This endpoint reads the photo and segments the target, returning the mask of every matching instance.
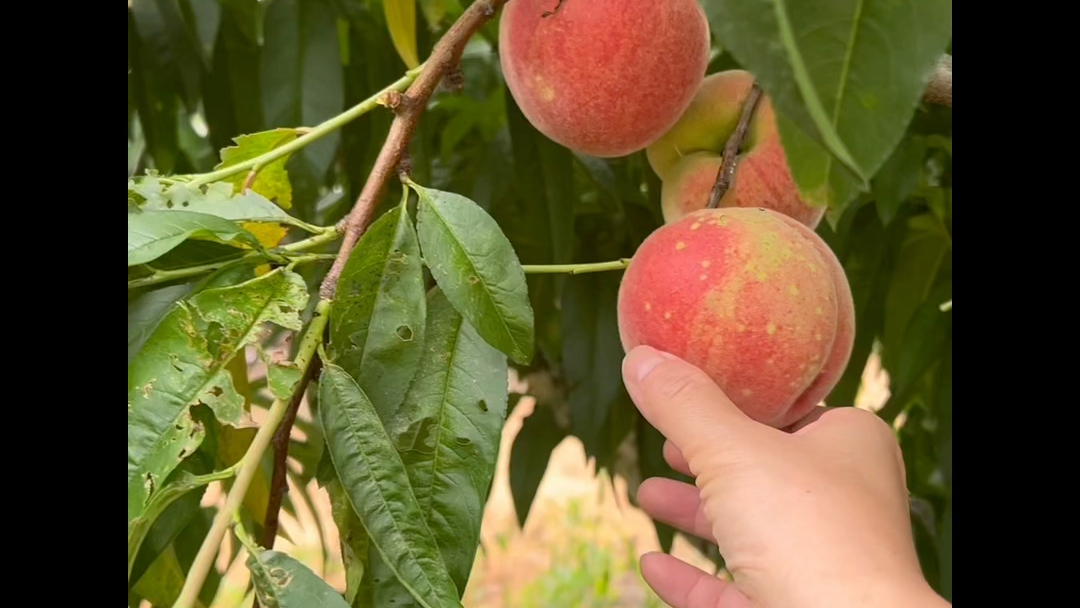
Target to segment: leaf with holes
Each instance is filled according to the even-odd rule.
[[[169,210],[171,211],[145,211],[128,214],[128,267],[151,262],[172,250],[188,239],[206,240],[231,245],[261,247],[256,237],[238,226],[235,222],[209,214]]]
[[[239,136],[232,140],[238,145],[222,149],[220,153],[221,161],[214,169],[221,169],[247,161],[294,141],[301,133],[295,128],[280,128],[277,129]],[[268,199],[277,203],[281,208],[290,209],[292,201],[292,190],[285,164],[292,155],[289,153],[259,169],[251,186],[251,190]],[[223,181],[235,185],[238,191],[248,178],[249,172],[245,171],[224,179]]]
[[[228,182],[216,182],[207,186],[205,190],[181,182],[165,188],[158,196],[150,196],[139,207],[144,210],[161,211],[185,211],[212,215],[229,220],[267,220],[291,221],[291,217],[279,207],[260,194],[254,191],[240,193],[239,188]],[[140,195],[145,196],[149,194],[146,182],[138,185],[133,181],[129,186],[129,199],[133,190]]]
[[[713,31],[735,58],[759,79],[777,109],[780,132],[794,176],[801,189],[817,203],[828,203],[839,208],[848,203],[892,153],[912,118],[935,64],[951,38],[951,2],[936,0],[889,1],[885,0],[840,0],[824,3],[812,0],[711,0],[704,5]]]
[[[251,573],[259,605],[269,608],[348,608],[348,604],[337,591],[305,565],[284,553],[270,550],[256,550],[248,557],[247,566]]]
[[[406,206],[399,205],[374,222],[353,250],[342,272],[330,314],[330,357],[354,378],[381,414],[396,408],[404,397],[419,364],[424,342],[426,307],[423,272],[416,232]]]
[[[444,562],[460,595],[465,591],[479,542],[482,516],[495,471],[502,431],[507,411],[507,361],[503,354],[489,345],[436,288],[429,293],[427,336],[419,371],[401,407],[382,420],[405,465],[410,483],[423,515],[437,542]],[[374,601],[376,606],[412,604],[407,592],[389,576],[379,576],[385,564],[375,558],[372,565],[375,579],[383,582],[375,586]]]
[[[487,342],[520,364],[528,364],[532,358],[534,347],[533,311],[529,302],[525,275],[513,248],[494,219],[474,202],[460,195],[426,188],[410,183],[419,196],[418,233],[426,265],[449,301],[469,322]]]
[[[326,362],[320,378],[318,414],[334,469],[353,507],[381,558],[418,603],[425,608],[448,607],[461,608],[457,592],[439,552],[438,544],[422,513],[421,506],[412,490],[405,466],[371,402],[348,373],[336,364]]]
[[[256,340],[264,323],[271,322],[291,330],[301,330],[300,311],[304,310],[309,297],[303,278],[282,268],[236,286],[205,290],[174,307],[156,328],[128,369],[128,522],[142,514],[150,497],[169,473],[201,443],[205,430],[192,418],[191,407],[200,402],[210,407],[221,422],[235,426],[241,422],[245,398],[234,389],[232,378],[226,366],[247,345]]]

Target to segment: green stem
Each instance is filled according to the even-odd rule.
[[[171,270],[157,270],[151,275],[134,279],[128,282],[128,289],[161,283],[200,275],[243,260],[253,260],[257,258],[265,257],[261,252],[252,251],[239,258]],[[321,232],[312,237],[279,247],[280,251],[289,252],[305,251],[336,240],[341,236],[334,227],[320,228]],[[313,254],[309,256],[301,256],[291,260],[301,263],[318,259],[327,259],[318,254]]]
[[[221,543],[234,518],[253,479],[258,470],[263,456],[288,409],[291,399],[276,399],[269,410],[265,421],[258,431],[241,461],[240,470],[227,497],[224,507],[216,514],[210,530],[194,559],[178,598],[172,608],[192,608],[221,547]],[[331,300],[320,300],[316,307],[311,321],[302,339],[295,362],[303,374],[311,364],[317,348],[321,344],[328,320]],[[295,390],[305,390],[302,382]]]
[[[608,262],[579,264],[553,265],[522,265],[525,274],[555,273],[578,274],[616,270],[622,270],[627,268],[631,260],[627,258]]]
[[[286,144],[246,161],[195,177],[188,184],[193,187],[197,187],[245,172],[253,169],[257,171],[268,164],[301,149],[333,132],[362,115],[378,107],[386,94],[390,92],[403,92],[410,86],[420,73],[425,65],[421,65],[408,71],[403,77],[372,96],[340,114],[312,128],[296,139]]]

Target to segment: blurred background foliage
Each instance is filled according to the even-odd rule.
[[[235,136],[280,127],[311,127],[376,93],[424,56],[470,1],[420,0],[412,14],[374,0],[137,0],[128,4],[128,178],[149,171],[186,174],[211,171]],[[853,404],[866,363],[874,354],[888,373],[890,396],[878,413],[896,426],[906,459],[914,529],[923,569],[934,588],[951,600],[951,413],[951,307],[951,107],[919,106],[893,155],[872,178],[871,187],[817,229],[844,264],[856,300],[856,348],[845,376],[828,400],[830,405]],[[573,153],[540,135],[522,116],[499,74],[497,18],[472,39],[463,58],[464,90],[436,92],[409,148],[415,182],[471,197],[498,220],[524,264],[585,263],[632,257],[638,244],[661,223],[658,180],[641,153],[618,159],[597,159]],[[661,459],[662,437],[639,416],[621,384],[622,354],[614,312],[619,273],[572,275],[529,275],[530,296],[536,315],[537,354],[531,367],[517,369],[537,403],[511,449],[510,481],[519,520],[525,520],[553,448],[566,436],[578,437],[598,468],[627,478],[632,490],[641,478],[658,475],[678,477]],[[377,109],[291,157],[286,166],[293,190],[290,214],[324,226],[340,220],[358,197],[392,120],[391,112]],[[182,576],[205,533],[213,510],[200,508],[195,493],[169,508],[190,512],[166,531],[157,525],[146,542],[149,547],[175,546],[168,559],[154,561],[155,577]],[[297,466],[290,472],[298,488],[307,488],[323,450],[316,426],[298,421],[304,440],[294,440],[290,453]],[[129,293],[129,319],[175,297],[183,285]],[[716,43],[709,73],[742,66]],[[313,263],[300,271],[314,287],[328,266]],[[266,406],[264,380],[248,387],[256,405]],[[398,203],[401,185],[394,181],[379,210]],[[249,496],[254,513],[267,497],[257,484]],[[670,547],[674,531],[657,524],[661,545]],[[286,499],[285,510],[294,512],[293,499],[311,500],[302,492]],[[209,437],[201,451],[212,456],[217,450]],[[132,596],[153,598],[145,583]],[[137,563],[135,582],[152,564]],[[218,434],[250,432],[218,427]]]

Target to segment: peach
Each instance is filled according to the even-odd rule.
[[[784,214],[763,208],[730,207],[695,211],[656,230],[640,245],[622,279],[617,306],[619,333],[625,351],[645,344],[683,358],[709,375],[744,413],[762,423],[782,429],[801,419],[834,388],[850,357],[854,335],[854,313],[848,281],[841,266],[826,244],[810,229]]]
[[[523,114],[538,131],[567,148],[596,157],[622,157],[645,148],[673,126],[692,100],[706,73],[710,49],[710,34],[704,13],[697,0],[514,0],[504,6],[499,27],[499,55],[506,84]]]
[[[741,70],[729,70],[707,76],[687,109],[673,127],[645,150],[649,163],[663,182],[663,211],[666,222],[672,222],[692,211],[704,208],[722,160],[723,149],[737,125],[754,79],[751,73]],[[719,206],[764,207],[787,214],[813,229],[819,224],[825,213],[824,206],[809,205],[800,195],[789,167],[776,124],[776,115],[768,97],[763,95],[750,123],[750,127],[737,161],[732,189]]]
[[[731,187],[719,203],[719,207],[761,207],[780,212],[793,218],[812,229],[817,227],[826,212],[825,206],[811,206],[804,202],[788,169],[783,149],[778,141],[772,140],[764,143],[739,157]],[[673,222],[691,212],[705,208],[723,160],[721,156],[706,152],[696,152],[685,157],[675,165],[667,179],[663,181],[661,195],[663,216],[666,223]]]

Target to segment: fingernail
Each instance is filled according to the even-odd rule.
[[[630,372],[637,382],[641,382],[660,364],[671,357],[648,346],[641,346],[632,350],[627,357],[627,361]]]

